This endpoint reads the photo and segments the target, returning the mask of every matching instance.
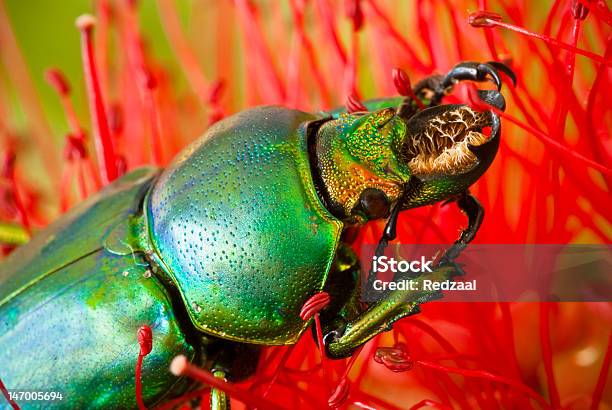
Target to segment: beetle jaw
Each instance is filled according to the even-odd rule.
[[[474,110],[466,105],[444,105],[427,109],[415,115],[406,121],[407,127],[407,133],[402,143],[400,156],[410,169],[412,175],[423,180],[448,178],[449,179],[472,177],[474,181],[484,173],[495,157],[499,143],[500,131],[500,123],[497,115],[489,111],[482,112]],[[488,136],[484,131],[486,127],[491,127],[491,132]]]

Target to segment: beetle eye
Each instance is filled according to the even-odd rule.
[[[362,210],[369,220],[384,218],[388,217],[390,212],[390,203],[385,193],[379,189],[373,188],[366,188],[360,195],[359,203]]]

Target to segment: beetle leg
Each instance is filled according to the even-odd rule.
[[[362,313],[364,309],[360,301],[360,265],[358,257],[350,246],[343,241],[339,246],[326,283],[324,289],[330,296],[330,304],[320,312],[320,316],[323,333],[326,334],[332,330],[345,327],[346,323]],[[312,328],[314,340],[317,340],[315,325]]]
[[[401,201],[398,201],[393,207],[382,235],[375,251],[375,256],[378,257],[382,256],[387,246],[389,241],[394,240],[396,236],[398,216],[401,209]],[[368,289],[370,289],[375,278],[372,266],[367,278]]]
[[[257,345],[230,341],[214,337],[206,336],[202,342],[205,348],[205,354],[208,365],[207,366],[215,377],[233,382],[241,381],[250,376],[255,372],[258,362],[261,349],[261,346]],[[213,410],[223,410],[230,409],[230,398],[226,393],[219,389],[211,388],[210,397],[210,408]]]
[[[431,273],[410,279],[416,283],[416,287],[421,290],[399,290],[387,291],[378,301],[371,304],[369,308],[342,326],[327,333],[324,338],[327,355],[333,358],[341,358],[350,356],[355,349],[377,335],[392,328],[392,324],[402,318],[419,312],[419,304],[442,297],[440,293],[423,289],[423,280],[441,281],[450,279],[463,273],[460,268],[451,263],[437,268]]]
[[[468,216],[468,227],[461,232],[460,236],[455,242],[452,247],[448,249],[440,260],[440,265],[447,264],[453,262],[467,245],[467,244],[473,240],[482,223],[484,215],[484,209],[477,199],[466,191],[466,192],[457,199],[457,206]]]
[[[210,410],[230,410],[230,402],[229,398],[224,391],[213,387],[210,393]],[[226,378],[225,372],[222,370],[214,370],[213,375],[217,378],[222,379]]]

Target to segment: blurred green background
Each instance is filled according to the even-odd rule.
[[[79,32],[75,26],[75,19],[80,15],[86,13],[95,14],[94,2],[90,0],[65,0],[53,2],[46,0],[4,0],[5,8],[20,49],[25,59],[30,75],[40,99],[42,108],[50,125],[54,141],[60,145],[67,130],[66,122],[57,94],[44,79],[44,71],[52,67],[59,68],[66,76],[72,85],[73,101],[79,117],[87,127],[89,120],[81,62]],[[152,0],[146,0],[139,3],[140,23],[143,31],[146,35],[153,55],[169,69],[177,74],[178,68],[160,22],[156,2]],[[2,85],[11,95],[14,103],[10,126],[21,129],[25,123],[24,116],[6,73],[3,73]],[[191,1],[176,0],[177,11],[184,25],[189,26],[189,11],[193,5]],[[176,87],[185,87],[184,81],[178,81]],[[198,2],[200,7],[205,7],[207,2]],[[183,76],[178,76],[177,80],[181,80]]]

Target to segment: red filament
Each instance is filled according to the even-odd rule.
[[[323,367],[324,375],[326,375],[326,365],[325,367],[326,355],[323,340],[322,330],[319,316],[319,312],[329,304],[330,300],[329,294],[325,292],[319,292],[307,300],[304,304],[300,313],[300,318],[305,321],[314,316],[315,325],[317,337],[317,340],[321,354],[321,362]]]
[[[494,27],[496,26],[508,29],[527,36],[541,40],[548,44],[559,47],[572,52],[582,55],[600,63],[610,66],[612,65],[612,60],[605,59],[601,56],[586,50],[581,49],[568,44],[551,37],[533,32],[525,28],[515,25],[503,22],[495,13],[491,13],[484,11],[480,11],[470,15],[468,18],[468,22],[475,27]]]
[[[346,103],[346,108],[348,113],[363,112],[367,112],[368,110],[358,98],[353,94],[352,94],[348,96]]]
[[[200,382],[223,391],[231,397],[238,399],[250,407],[257,407],[261,409],[284,409],[270,401],[252,394],[247,390],[240,388],[233,384],[218,378],[208,371],[200,368],[188,362],[185,356],[180,355],[175,357],[171,365],[171,372],[178,376],[183,375]]]
[[[144,325],[137,330],[137,338],[140,348],[135,371],[136,387],[136,398],[139,410],[146,410],[146,406],[144,404],[142,394],[142,366],[143,358],[151,352],[152,348],[152,332],[150,326]]]
[[[95,24],[95,19],[89,15],[82,15],[77,19],[76,24],[81,33],[81,45],[84,70],[91,115],[95,131],[95,144],[98,157],[99,166],[101,177],[104,183],[108,183],[117,178],[118,174],[117,169],[116,158],[110,132],[101,90],[99,85],[98,74],[95,59],[93,45],[93,28]]]
[[[0,378],[0,389],[5,397],[6,399],[14,410],[20,410],[20,408],[17,403],[13,400],[12,400],[8,391],[1,379]]]
[[[410,80],[406,72],[399,68],[394,68],[392,72],[393,81],[397,91],[400,95],[410,97],[417,105],[421,110],[426,108],[422,101],[417,97],[412,88]]]
[[[591,409],[594,410],[598,409],[605,389],[607,376],[609,371],[612,360],[612,330],[609,335],[606,353],[604,359],[602,363],[601,368],[597,381],[595,389],[592,396]]]

